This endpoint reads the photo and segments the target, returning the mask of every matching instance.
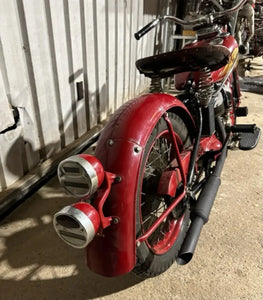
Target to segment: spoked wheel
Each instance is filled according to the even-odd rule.
[[[147,231],[170,205],[174,199],[169,196],[158,193],[158,188],[162,174],[176,157],[176,153],[172,141],[172,137],[168,130],[165,120],[161,118],[153,130],[145,148],[143,159],[140,168],[140,174],[137,193],[137,209],[136,213],[137,229],[137,237],[139,237]],[[185,199],[178,203],[178,204],[172,211],[160,224],[154,232],[150,235],[146,241],[140,244],[137,248],[137,264],[133,271],[141,277],[151,277],[156,276],[168,269],[177,257],[179,251],[187,230],[189,223],[189,208]],[[168,116],[173,126],[174,132],[180,152],[189,147],[191,142],[186,125],[178,115],[170,112]],[[182,192],[182,183],[179,183],[175,194],[178,195]]]

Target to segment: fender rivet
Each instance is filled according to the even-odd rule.
[[[141,149],[141,147],[139,146],[135,146],[134,149],[135,154],[136,153],[140,153]]]
[[[110,138],[107,142],[108,147],[109,146],[112,146],[114,143],[115,142],[111,139]]]
[[[122,181],[122,177],[120,176],[116,176],[115,181],[119,183],[120,182]]]
[[[113,224],[118,224],[119,223],[119,219],[116,217],[115,216],[112,220]]]

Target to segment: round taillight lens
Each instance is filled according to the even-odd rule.
[[[60,238],[66,243],[71,246],[75,248],[83,248],[87,246],[91,242],[95,236],[98,230],[100,223],[100,218],[98,213],[94,207],[87,203],[83,202],[79,202],[70,206],[67,206],[54,215],[53,224],[56,231]]]
[[[96,192],[102,183],[104,179],[104,170],[102,165],[98,159],[93,156],[85,154],[82,154],[69,157],[61,162],[58,167],[58,177],[62,185],[68,192],[74,196],[78,197],[82,197],[90,195]]]

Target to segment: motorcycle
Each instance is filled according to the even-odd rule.
[[[167,21],[182,25],[192,25],[197,33],[197,39],[179,50],[160,54],[137,60],[136,66],[140,72],[151,79],[151,93],[139,96],[127,102],[115,112],[101,134],[96,147],[95,155],[82,154],[69,157],[60,163],[58,169],[58,177],[63,187],[72,195],[80,199],[77,203],[65,207],[54,215],[54,227],[59,237],[67,244],[77,249],[86,248],[86,259],[89,269],[103,276],[118,276],[132,271],[139,276],[144,278],[156,276],[168,269],[176,260],[178,264],[186,264],[192,259],[202,228],[208,220],[220,183],[220,176],[229,148],[238,147],[243,150],[253,149],[257,144],[261,130],[254,124],[236,125],[236,117],[247,116],[247,107],[240,107],[240,92],[236,68],[238,60],[238,45],[234,37],[229,34],[225,16],[240,9],[246,1],[242,0],[232,8],[222,11],[218,11],[187,21],[171,16],[165,16],[155,19],[136,33],[135,37],[139,39],[160,23]],[[176,75],[175,84],[182,92],[176,96],[162,93],[161,79]]]
[[[255,57],[263,56],[263,35],[262,31],[263,27],[263,2],[261,1],[256,1],[255,6],[255,21],[254,25],[255,29],[255,33],[251,41],[250,53],[248,53],[252,55]]]
[[[256,0],[248,2],[245,7],[239,12],[237,23],[236,34],[236,38],[239,45],[239,52],[245,56],[242,58],[250,57],[259,57],[263,55],[263,36],[262,32],[263,24],[263,6],[262,1],[254,1]]]

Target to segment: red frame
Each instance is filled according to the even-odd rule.
[[[97,195],[96,200],[95,200],[93,205],[97,210],[99,214],[100,218],[100,222],[102,229],[104,229],[110,225],[113,219],[113,216],[111,216],[105,217],[103,210],[103,207],[106,201],[111,189],[111,187],[116,177],[116,175],[108,172],[105,172],[105,176],[104,185],[97,193]]]
[[[150,228],[141,236],[136,240],[136,243],[140,243],[147,240],[150,236],[157,228],[163,221],[181,201],[182,201],[186,194],[186,190],[184,189],[183,191],[173,202],[162,214]]]

